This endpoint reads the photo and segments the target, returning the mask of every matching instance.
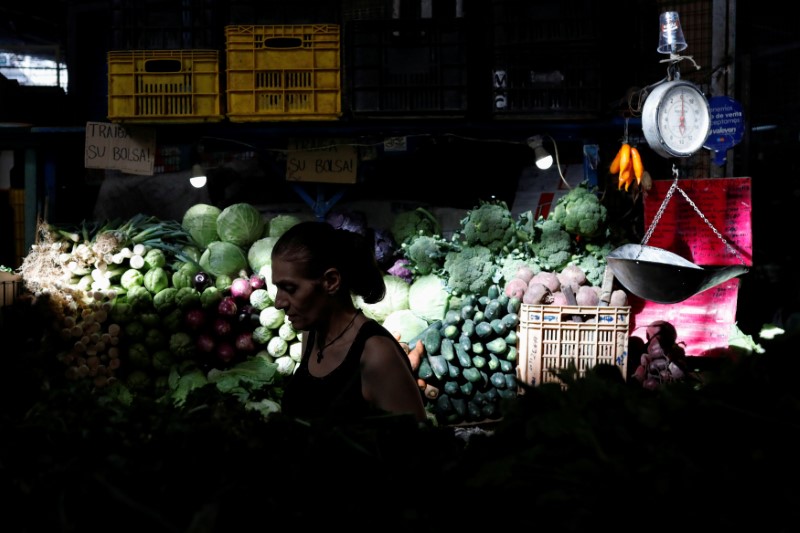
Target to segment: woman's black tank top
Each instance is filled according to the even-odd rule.
[[[375,320],[369,320],[361,326],[352,345],[341,364],[327,375],[320,378],[309,374],[308,363],[314,344],[313,332],[309,332],[307,346],[298,367],[286,385],[281,403],[282,414],[309,420],[321,418],[339,418],[350,419],[383,413],[365,400],[362,394],[361,365],[361,358],[367,339],[377,335],[395,338]]]

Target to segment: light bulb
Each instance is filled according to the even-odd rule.
[[[194,164],[192,168],[192,174],[190,178],[190,183],[193,187],[197,188],[201,188],[206,185],[207,181],[207,177],[205,172],[200,164]]]
[[[536,165],[539,169],[546,170],[552,166],[553,162],[553,158],[550,154],[546,154],[541,157],[537,156]]]

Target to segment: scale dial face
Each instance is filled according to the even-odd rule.
[[[648,143],[653,150],[665,157],[689,157],[701,149],[710,132],[711,120],[708,102],[702,92],[693,84],[683,81],[670,81],[657,86],[647,97],[643,108],[642,119],[643,132]]]

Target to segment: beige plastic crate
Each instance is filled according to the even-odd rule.
[[[523,304],[520,309],[518,378],[521,383],[537,386],[549,382],[560,382],[556,373],[573,363],[582,377],[586,371],[598,364],[618,365],[624,378],[627,374],[627,350],[630,327],[630,307],[551,306]]]

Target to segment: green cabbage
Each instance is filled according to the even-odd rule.
[[[246,270],[248,265],[246,256],[243,250],[238,246],[229,242],[219,241],[210,242],[200,259],[200,264],[203,270],[215,276],[223,276],[236,277],[241,270]]]
[[[416,315],[430,322],[437,320],[443,319],[448,308],[449,304],[450,296],[445,287],[445,281],[435,274],[429,274],[419,277],[413,281],[409,288],[409,309],[413,311]]]
[[[239,203],[230,205],[221,211],[216,220],[216,229],[221,241],[231,243],[246,249],[257,240],[262,237],[266,226],[266,222],[260,211],[252,205],[247,203]]]
[[[273,299],[270,296],[266,289],[256,289],[251,292],[249,298],[249,302],[256,310],[260,311],[268,307],[274,303]]]
[[[274,216],[269,220],[268,225],[267,233],[269,237],[278,238],[287,230],[291,227],[301,222],[301,218],[295,214],[287,213],[282,213]]]
[[[368,304],[359,296],[355,296],[354,301],[355,305],[363,311],[364,315],[377,321],[382,323],[393,311],[409,308],[409,284],[396,276],[388,275],[384,275],[384,280],[386,287],[386,296],[380,301],[372,304]]]
[[[416,315],[409,309],[400,309],[389,314],[383,322],[383,326],[392,334],[400,334],[400,342],[407,342],[421,333],[429,325],[426,320]]]
[[[259,324],[276,331],[284,322],[285,318],[285,311],[272,306],[270,306],[260,311],[259,316]]]
[[[217,219],[222,210],[215,206],[201,203],[191,206],[184,214],[182,222],[182,228],[187,231],[196,244],[202,249],[207,247],[209,243],[220,240],[217,230]]]
[[[248,263],[253,272],[260,272],[263,266],[267,266],[271,265],[271,252],[277,240],[277,237],[273,237],[264,237],[257,240],[249,247],[247,255]]]

